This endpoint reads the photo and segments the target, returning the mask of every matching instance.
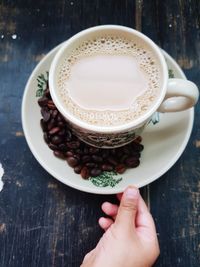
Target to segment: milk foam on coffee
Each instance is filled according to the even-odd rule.
[[[153,57],[152,52],[135,41],[128,40],[117,36],[103,36],[101,37],[86,41],[74,49],[70,56],[66,58],[61,66],[58,76],[58,84],[59,92],[65,104],[67,110],[74,116],[83,121],[92,125],[111,126],[127,123],[133,121],[142,115],[150,109],[159,94],[159,70],[158,65]]]

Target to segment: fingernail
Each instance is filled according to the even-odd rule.
[[[133,187],[129,187],[125,192],[125,196],[130,199],[136,199],[137,198],[139,194],[139,190],[138,189]]]

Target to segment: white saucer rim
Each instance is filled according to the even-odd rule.
[[[45,170],[51,175],[58,180],[64,184],[69,186],[73,188],[84,192],[96,194],[114,194],[122,192],[126,187],[120,188],[107,188],[102,190],[102,188],[91,188],[72,184],[69,180],[63,179],[53,170],[48,167],[43,161],[40,157],[32,144],[28,134],[26,125],[25,114],[26,99],[30,85],[31,81],[35,76],[38,70],[45,62],[62,44],[61,43],[44,56],[44,57],[36,66],[32,72],[26,84],[22,100],[21,113],[22,122],[22,126],[27,143],[32,153],[36,159]],[[187,133],[183,142],[180,148],[171,161],[159,172],[152,176],[143,183],[137,183],[137,187],[139,188],[147,185],[161,177],[164,174],[175,164],[182,154],[187,144],[191,134],[193,128],[194,116],[194,107],[187,111],[190,112],[189,124],[187,129]],[[181,74],[184,80],[187,78],[179,66],[173,58],[166,52],[162,50],[166,58],[170,59]]]

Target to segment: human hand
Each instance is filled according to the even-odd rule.
[[[151,267],[159,255],[159,246],[153,219],[145,203],[140,194],[138,189],[130,185],[123,194],[118,195],[119,200],[121,200],[119,207],[108,202],[103,203],[102,208],[106,215],[110,216],[111,218],[100,217],[99,222],[100,226],[106,231],[98,243],[95,249],[94,249],[86,255],[81,266],[82,267],[136,267]]]

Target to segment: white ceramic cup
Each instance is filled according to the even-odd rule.
[[[85,142],[97,147],[110,148],[122,146],[130,142],[140,134],[150,120],[152,116],[156,111],[163,112],[178,112],[192,107],[198,102],[199,92],[197,86],[191,81],[173,78],[169,80],[168,73],[168,69],[163,55],[160,49],[153,41],[143,34],[133,29],[127,27],[115,25],[105,25],[103,26],[97,26],[82,31],[72,37],[64,43],[57,53],[51,65],[49,75],[49,85],[52,98],[56,106],[65,119],[68,121],[75,135]],[[72,115],[67,109],[61,96],[58,89],[58,73],[64,59],[69,56],[72,51],[83,42],[89,39],[105,35],[110,33],[116,36],[122,36],[131,40],[138,39],[142,44],[150,49],[156,61],[159,65],[160,77],[160,92],[159,96],[152,107],[140,117],[130,122],[120,125],[107,127],[92,125],[85,122]]]

